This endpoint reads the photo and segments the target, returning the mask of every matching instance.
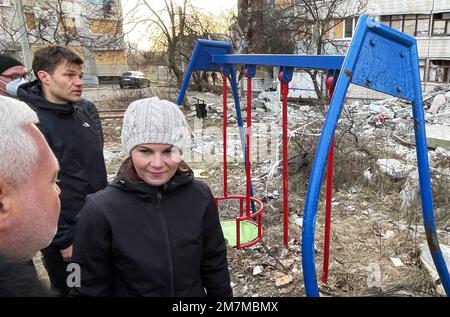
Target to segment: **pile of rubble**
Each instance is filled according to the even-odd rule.
[[[401,191],[398,195],[402,209],[415,205],[419,206],[419,186],[416,153],[414,142],[414,123],[411,103],[398,98],[390,98],[366,104],[355,103],[344,106],[337,132],[344,126],[350,129],[352,133],[373,142],[373,150],[377,155],[375,169],[367,169],[362,176],[369,182],[375,173],[384,174],[390,179],[401,184]],[[253,137],[265,140],[271,139],[276,145],[271,156],[253,165],[253,180],[254,189],[271,210],[281,210],[279,188],[271,185],[281,177],[281,113],[255,101],[252,114],[254,125]],[[429,161],[433,184],[439,182],[450,183],[450,87],[440,87],[423,98],[424,104],[427,141],[429,148]],[[290,104],[288,108],[289,116],[289,137],[313,138],[318,140],[326,111],[319,111],[317,106]],[[235,136],[228,143],[228,152],[236,167],[242,165],[242,154],[238,131],[233,132],[233,128],[237,128],[233,99],[229,98],[228,113],[229,134]],[[218,157],[222,157],[222,135],[211,136],[203,135],[194,146],[196,151],[213,153]],[[206,96],[207,101],[208,119],[220,126],[222,119],[222,96],[210,95]],[[236,189],[242,189],[245,184],[242,175],[231,175],[231,182],[235,184]],[[434,205],[438,219],[447,216],[448,206]],[[290,278],[289,274],[273,277],[276,286]],[[263,275],[260,265],[255,264],[252,269],[252,275]],[[389,151],[377,152],[381,137]],[[302,215],[301,202],[298,209],[291,210],[291,215]],[[245,117],[246,103],[244,98],[241,103],[245,128]],[[437,233],[449,236],[449,227],[445,227]],[[213,192],[220,192],[220,183],[216,186],[212,185]],[[194,110],[188,117],[196,116]],[[247,290],[241,289],[242,294],[247,294]],[[422,261],[427,261],[425,254]],[[279,135],[274,140],[273,135]]]

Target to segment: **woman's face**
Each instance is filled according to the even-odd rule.
[[[177,170],[181,159],[181,153],[179,149],[171,145],[163,144],[142,144],[135,147],[131,152],[131,157],[136,171],[139,177],[145,182],[153,186],[159,186],[164,184],[170,180]]]

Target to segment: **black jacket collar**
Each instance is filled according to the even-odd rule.
[[[34,80],[36,81],[26,83],[21,85],[18,90],[18,96],[20,100],[25,102],[29,104],[33,107],[56,112],[69,115],[73,114],[76,110],[75,104],[71,102],[64,104],[59,104],[53,103],[48,101],[44,98],[41,85],[38,80]]]
[[[136,193],[141,199],[151,201],[158,201],[158,195],[168,195],[176,189],[192,181],[194,177],[192,170],[182,174],[178,172],[165,184],[161,186],[153,186],[146,183],[142,181],[140,182],[135,182],[128,180],[124,177],[122,175],[118,175],[109,186],[115,187],[124,191]]]

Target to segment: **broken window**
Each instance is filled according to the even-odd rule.
[[[416,36],[419,37],[424,36],[428,36],[429,34],[429,16],[425,15],[418,15],[417,26]]]
[[[449,28],[450,20],[450,15],[447,13],[440,13],[438,14],[434,14],[433,17],[433,28],[432,35],[435,36],[443,36],[450,35],[450,26]]]
[[[430,62],[429,73],[429,81],[432,82],[450,83],[450,60],[431,60]]]
[[[341,21],[336,23],[333,29],[334,38],[337,39],[342,39],[343,37],[343,24],[344,24],[342,20]]]
[[[75,22],[75,18],[69,18],[63,17],[60,21],[59,27],[59,31],[65,33],[76,34],[77,32]]]
[[[425,67],[426,64],[425,59],[419,59],[419,65],[420,77],[421,81],[424,81]]]
[[[35,16],[33,12],[27,12],[25,13],[26,21],[26,25],[28,30],[32,30],[36,28],[36,21]]]
[[[405,16],[405,18],[403,28],[403,32],[412,36],[415,36],[416,30],[416,16],[414,15],[412,16]]]
[[[390,26],[395,29],[399,31],[402,31],[403,27],[403,16],[401,15],[395,15],[391,17],[391,22]]]

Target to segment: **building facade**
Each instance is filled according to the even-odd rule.
[[[427,91],[440,84],[450,84],[450,0],[368,0],[366,14],[391,27],[405,33],[415,37],[417,41],[421,79]],[[331,33],[334,41],[341,42],[342,46],[347,46],[350,41],[357,23],[358,17],[347,17],[333,29]]]
[[[450,0],[368,0],[312,1],[306,6],[306,1],[292,0],[275,0],[253,1],[249,0],[240,2],[246,5],[241,8],[248,10],[248,6],[254,6],[253,11],[262,10],[270,4],[278,10],[291,11],[300,23],[298,32],[290,30],[290,37],[295,37],[297,41],[295,54],[342,55],[346,54],[360,15],[366,14],[389,26],[416,38],[418,47],[420,70],[423,86],[426,91],[432,90],[436,85],[450,84]],[[356,99],[380,99],[388,96],[359,87],[351,87],[349,94]],[[258,28],[252,30],[252,37],[257,40],[257,35],[253,34]],[[318,50],[314,43],[321,43],[322,48]],[[316,14],[312,15],[308,7],[315,9]],[[314,42],[314,38],[322,37],[320,41]],[[329,5],[335,3],[335,7],[331,9]]]
[[[115,82],[127,68],[125,47],[122,20],[122,10],[120,0],[0,0],[0,51],[5,52],[25,61],[28,55],[32,56],[37,49],[43,46],[51,44],[57,44],[70,47],[78,51],[84,60],[84,80],[86,84],[94,84]]]

